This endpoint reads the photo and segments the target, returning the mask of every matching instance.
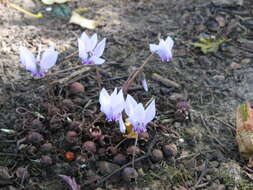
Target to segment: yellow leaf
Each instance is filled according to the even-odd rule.
[[[213,52],[217,52],[219,47],[223,42],[230,41],[229,39],[223,38],[219,39],[209,38],[204,38],[200,37],[199,39],[199,43],[190,43],[195,47],[199,47],[204,54],[210,53]]]
[[[71,23],[79,25],[84,28],[93,29],[95,29],[98,24],[95,20],[93,20],[85,18],[77,13],[76,11],[73,11],[69,23]]]
[[[51,5],[55,3],[62,4],[60,3],[65,3],[71,0],[41,0],[44,4],[49,5]]]
[[[126,133],[128,134],[122,135],[125,137],[131,139],[135,139],[139,136],[138,135],[137,133],[133,131],[133,127],[132,124],[131,124],[126,120],[125,124],[126,128]]]

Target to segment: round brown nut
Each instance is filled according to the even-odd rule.
[[[77,95],[82,93],[86,90],[84,90],[84,86],[80,83],[79,82],[75,82],[71,84],[70,84],[69,88],[70,94],[75,95]]]

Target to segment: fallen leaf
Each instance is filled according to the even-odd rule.
[[[97,21],[89,19],[86,18],[80,15],[75,11],[73,11],[69,23],[71,23],[79,25],[84,28],[93,29],[95,29],[98,24]]]
[[[213,52],[217,52],[220,45],[225,42],[228,41],[230,41],[230,39],[223,38],[219,39],[207,38],[200,37],[199,39],[199,43],[197,42],[198,43],[193,43],[191,44],[195,47],[199,47],[204,54],[210,53]]]
[[[51,5],[55,3],[62,4],[60,3],[65,3],[71,0],[41,0],[44,4],[49,5]]]
[[[122,135],[125,137],[131,139],[135,139],[139,136],[138,135],[137,133],[133,131],[133,127],[132,124],[131,124],[126,120],[125,124],[126,128],[126,133],[128,134]]]

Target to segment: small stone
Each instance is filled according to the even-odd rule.
[[[122,173],[122,177],[125,182],[134,182],[138,176],[138,175],[137,171],[133,168],[129,167],[126,167],[123,171]]]
[[[41,163],[47,165],[52,165],[53,162],[51,157],[46,155],[43,155],[40,160]]]
[[[208,30],[212,31],[213,32],[217,32],[220,28],[219,24],[216,20],[212,19],[209,19],[206,24]]]
[[[91,153],[95,153],[96,151],[96,146],[94,142],[92,141],[86,141],[85,143],[84,141],[82,148],[86,151]]]
[[[177,146],[174,144],[165,144],[167,145],[163,145],[163,152],[166,157],[173,157],[177,155]]]
[[[241,65],[237,63],[233,62],[230,64],[231,69],[232,69],[236,70],[241,68]]]
[[[225,20],[224,16],[218,15],[215,17],[215,19],[218,23],[220,27],[224,27],[226,23],[225,24]]]
[[[162,151],[158,149],[154,149],[151,154],[151,160],[155,162],[159,162],[163,160],[164,156],[163,158],[163,154]]]

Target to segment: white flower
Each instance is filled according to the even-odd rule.
[[[160,39],[160,41],[158,45],[154,44],[150,44],[150,51],[154,53],[157,53],[160,57],[162,61],[166,61],[168,62],[172,60],[172,48],[174,44],[174,42],[171,37],[168,36],[166,40]]]
[[[79,56],[82,60],[82,63],[85,64],[102,64],[106,61],[103,59],[99,57],[101,57],[103,53],[105,48],[106,40],[105,38],[97,44],[97,33],[93,34],[90,38],[84,31],[81,36],[78,40]]]
[[[123,110],[125,106],[125,103],[122,90],[120,90],[117,94],[117,89],[116,87],[111,95],[109,95],[107,91],[103,88],[100,93],[99,100],[101,107],[101,112],[102,112],[106,115],[106,119],[109,121],[117,121],[121,118],[122,114],[121,113]]]
[[[143,104],[141,103],[138,104],[131,95],[127,95],[126,101],[125,104],[125,111],[129,118],[128,117],[129,122],[133,125],[134,129],[134,131],[138,133],[145,132],[146,130],[146,126],[150,121],[154,119],[156,111],[155,105],[155,101],[153,100],[147,108],[145,110]]]

